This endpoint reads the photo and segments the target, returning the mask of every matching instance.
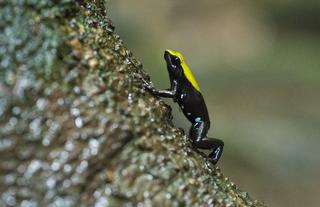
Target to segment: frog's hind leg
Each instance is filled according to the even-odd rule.
[[[209,124],[205,122],[197,122],[190,128],[190,132],[189,134],[190,138],[192,141],[193,146],[199,149],[210,150],[211,150],[211,152],[208,157],[209,160],[214,164],[216,164],[221,156],[223,151],[224,143],[222,140],[214,138],[210,138],[206,137],[209,126]]]

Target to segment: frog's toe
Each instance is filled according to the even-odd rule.
[[[223,145],[219,146],[213,149],[212,153],[209,154],[208,159],[214,164],[216,164],[219,160],[222,154],[223,150]]]

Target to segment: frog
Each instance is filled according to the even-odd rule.
[[[186,63],[182,54],[174,50],[166,49],[164,52],[164,58],[166,62],[170,83],[170,88],[165,90],[157,90],[150,81],[143,80],[143,87],[153,95],[165,98],[172,98],[174,102],[176,102],[187,119],[191,122],[191,126],[189,130],[189,138],[191,141],[193,148],[207,158],[212,164],[217,164],[222,154],[224,146],[224,142],[222,140],[215,138],[211,138],[207,136],[210,125],[210,119],[207,107],[199,85],[187,64]],[[202,150],[210,150],[208,155],[202,152]]]

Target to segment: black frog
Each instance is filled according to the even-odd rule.
[[[171,98],[178,103],[183,113],[192,124],[189,133],[189,137],[192,141],[192,145],[197,149],[211,150],[208,158],[212,163],[216,164],[221,156],[223,151],[224,143],[222,140],[214,138],[207,137],[207,134],[210,127],[210,120],[207,108],[203,97],[201,93],[200,88],[191,71],[187,65],[181,53],[171,50],[166,50],[164,53],[164,59],[166,60],[171,86],[168,90],[158,90],[153,87],[151,83],[144,81],[144,87],[153,94],[162,97]]]

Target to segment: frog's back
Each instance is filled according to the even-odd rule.
[[[178,103],[184,114],[188,119],[189,121],[193,123],[201,121],[204,121],[209,122],[209,117],[207,108],[203,97],[201,93],[198,89],[194,88],[192,84],[185,78],[183,79],[185,80],[181,80],[181,87],[178,87],[177,100]]]

